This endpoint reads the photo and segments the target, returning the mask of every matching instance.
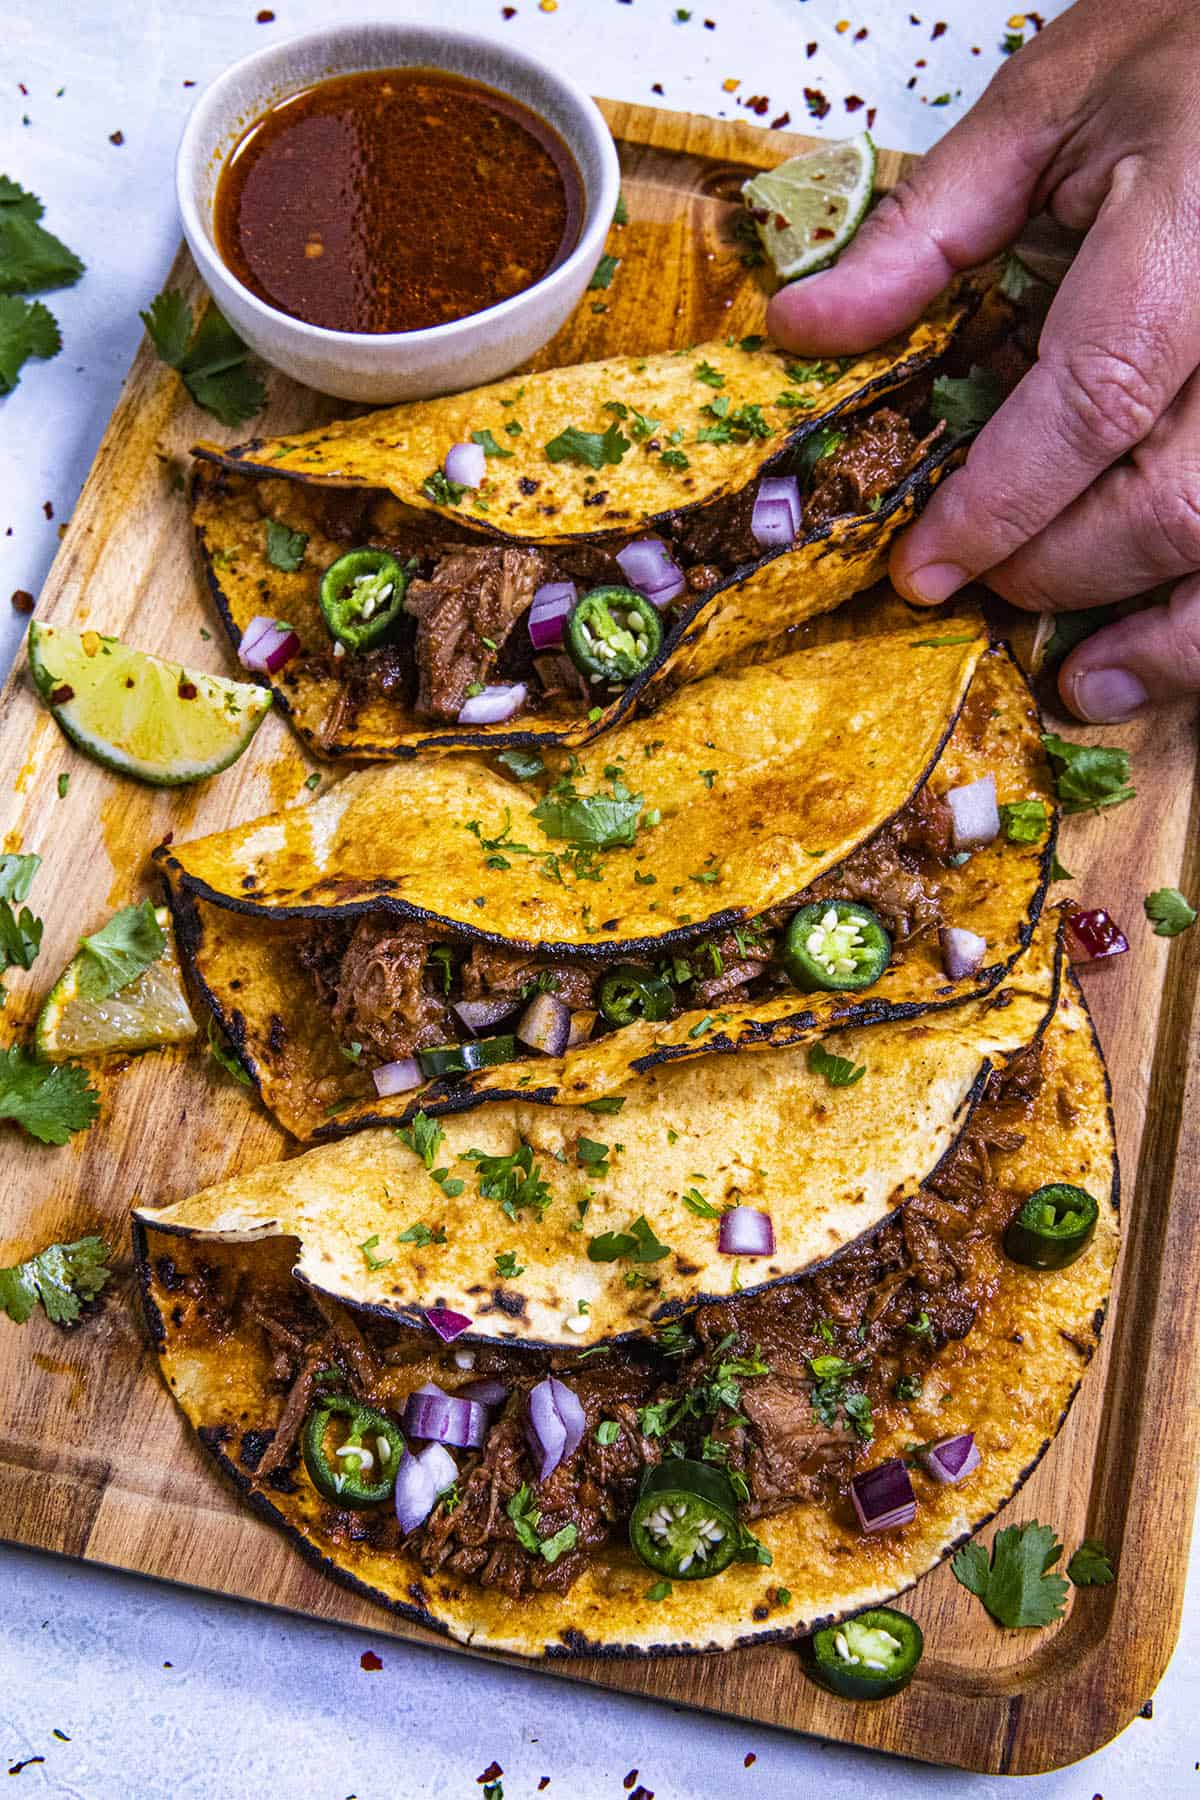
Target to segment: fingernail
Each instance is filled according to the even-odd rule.
[[[1147,691],[1138,677],[1129,670],[1118,668],[1088,670],[1076,678],[1071,688],[1075,707],[1087,722],[1100,723],[1119,722],[1129,717],[1148,701]]]
[[[917,569],[907,575],[906,586],[912,598],[921,603],[938,604],[948,599],[970,579],[966,571],[951,563],[932,563]]]

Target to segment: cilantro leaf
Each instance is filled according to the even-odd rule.
[[[1042,670],[1052,672],[1060,665],[1070,651],[1120,615],[1117,609],[1109,606],[1096,606],[1056,615],[1053,630],[1043,647],[1040,666]]]
[[[233,1049],[228,1045],[210,1014],[207,1031],[209,1053],[221,1068],[241,1085],[252,1086],[252,1078],[242,1065]]]
[[[532,1146],[523,1142],[508,1156],[494,1156],[476,1149],[470,1149],[465,1154],[466,1159],[476,1164],[480,1196],[498,1200],[505,1216],[515,1221],[519,1213],[528,1208],[540,1219],[551,1204],[553,1197],[538,1165],[534,1163]]]
[[[7,176],[0,174],[0,208],[11,208],[29,218],[36,220],[42,216],[44,209],[41,200]]]
[[[719,389],[725,385],[725,375],[706,360],[702,360],[693,370],[695,377],[700,381],[711,387]]]
[[[836,1088],[854,1085],[862,1078],[866,1071],[866,1065],[855,1065],[850,1059],[835,1055],[818,1042],[811,1045],[808,1054],[808,1065],[813,1072],[824,1076],[829,1085]]]
[[[634,844],[644,795],[629,793],[622,784],[614,782],[608,794],[579,795],[570,782],[560,782],[531,812],[547,837],[602,849]]]
[[[561,1555],[575,1547],[578,1536],[578,1527],[573,1523],[568,1523],[550,1538],[540,1540],[538,1546],[541,1555],[546,1562],[553,1565]]]
[[[421,1110],[417,1112],[409,1126],[398,1128],[397,1134],[404,1143],[420,1157],[426,1169],[432,1171],[445,1136],[444,1131],[439,1122]]]
[[[1056,790],[1065,812],[1069,814],[1121,804],[1135,796],[1136,790],[1129,785],[1130,757],[1127,751],[1114,747],[1071,743],[1054,734],[1042,734],[1041,740],[1054,767]]]
[[[606,1114],[614,1114],[620,1112],[625,1103],[625,1098],[620,1096],[603,1097],[583,1103],[585,1109],[597,1115]]]
[[[29,893],[33,878],[42,861],[38,854],[0,854],[0,976],[10,967],[31,968],[39,952],[43,930],[42,922],[26,907],[16,909]],[[4,987],[0,983],[0,1010],[5,1006],[7,997]]]
[[[422,491],[426,496],[437,504],[447,506],[457,505],[466,491],[466,486],[449,481],[442,469],[436,469],[422,482]]]
[[[246,366],[249,350],[220,312],[211,304],[192,335],[193,312],[178,290],[164,290],[140,316],[160,357],[180,374],[193,401],[224,424],[234,427],[255,415],[265,403],[267,393],[260,379]]]
[[[544,772],[545,768],[544,760],[539,752],[519,749],[510,749],[499,754],[498,761],[508,769],[518,781],[532,780]]]
[[[474,431],[470,434],[472,441],[484,450],[485,458],[511,458],[514,453],[500,446],[492,433],[488,428],[480,431]],[[510,425],[516,422],[510,420]]]
[[[996,1534],[990,1561],[985,1546],[971,1542],[952,1559],[951,1567],[956,1579],[979,1599],[997,1624],[1011,1628],[1034,1628],[1050,1624],[1063,1615],[1068,1584],[1061,1575],[1048,1573],[1063,1552],[1053,1529],[1033,1521],[1024,1525],[1007,1527]]]
[[[162,956],[167,944],[166,936],[158,922],[153,903],[147,900],[123,909],[114,915],[100,931],[83,938],[79,948],[83,955],[79,983],[80,995],[95,1001],[107,999],[129,985]]]
[[[444,1227],[429,1228],[423,1221],[418,1221],[397,1236],[397,1242],[401,1244],[412,1243],[422,1248],[431,1244],[440,1245],[446,1243],[446,1232]]]
[[[0,855],[0,900],[19,903],[27,898],[35,875],[41,863],[41,856],[35,853],[23,854],[9,853]]]
[[[260,379],[248,368],[238,366],[218,375],[185,375],[185,384],[195,403],[215,416],[223,425],[236,426],[248,420],[261,411],[266,401],[266,390]]]
[[[1147,895],[1143,903],[1147,918],[1153,926],[1155,934],[1164,937],[1174,937],[1195,923],[1198,913],[1177,888],[1161,888]]]
[[[16,1122],[42,1143],[64,1145],[73,1132],[89,1128],[99,1112],[98,1094],[90,1084],[85,1070],[74,1063],[40,1063],[23,1048],[15,1045],[0,1051],[0,1119]]]
[[[930,408],[931,418],[944,421],[953,433],[978,431],[998,409],[1006,396],[1003,385],[995,375],[978,365],[973,365],[967,377],[936,376],[933,381]]]
[[[1111,1585],[1115,1578],[1115,1570],[1110,1554],[1098,1540],[1086,1539],[1071,1556],[1066,1568],[1067,1577],[1075,1587]]]
[[[305,548],[308,541],[308,534],[291,528],[281,521],[266,519],[266,554],[269,565],[283,572],[297,572],[303,565]]]
[[[19,190],[20,198],[0,205],[0,295],[29,294],[74,285],[84,272],[85,265],[70,249],[40,223],[41,206],[33,196]]]
[[[586,432],[571,425],[543,446],[546,456],[553,462],[571,462],[598,470],[606,464],[618,465],[631,446],[631,441],[622,432],[618,423],[615,419],[603,433]]]
[[[193,327],[193,310],[178,290],[166,290],[155,297],[147,310],[138,313],[161,360],[177,370],[181,367],[191,339]]]
[[[517,1260],[517,1253],[512,1250],[495,1254],[495,1265],[497,1273],[504,1279],[515,1279],[525,1272],[525,1265],[520,1265]]]
[[[611,1262],[625,1257],[638,1264],[655,1263],[670,1254],[669,1248],[658,1241],[643,1214],[630,1225],[627,1231],[605,1233],[591,1239],[588,1245],[588,1259],[597,1262]]]
[[[588,283],[588,290],[605,289],[610,287],[614,276],[620,264],[621,258],[605,253],[599,260]]]
[[[0,1269],[0,1311],[17,1323],[26,1323],[39,1301],[53,1324],[72,1324],[79,1318],[83,1303],[96,1297],[112,1276],[106,1265],[110,1252],[100,1236],[88,1236],[70,1243],[55,1243],[20,1264]]]
[[[524,1548],[536,1554],[540,1549],[541,1541],[536,1534],[536,1527],[540,1519],[540,1510],[535,1506],[528,1483],[523,1483],[505,1505],[505,1513],[513,1524],[517,1538]]]
[[[57,324],[52,315],[42,303],[29,301],[14,296],[0,295],[0,395],[7,395],[18,385],[20,370],[29,358],[50,359],[61,349],[61,338]]]
[[[1007,841],[1014,843],[1036,843],[1043,837],[1048,824],[1048,813],[1044,802],[1038,798],[1002,804],[999,808],[1001,824]]]

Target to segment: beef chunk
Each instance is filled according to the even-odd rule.
[[[872,502],[881,499],[916,465],[943,428],[940,424],[927,438],[919,441],[907,419],[891,408],[881,407],[862,419],[848,423],[843,441],[815,464],[812,486],[804,501],[804,526],[808,532],[840,516],[869,511]]]
[[[559,963],[547,964],[519,952],[511,953],[476,944],[462,970],[463,998],[470,1001],[507,996],[520,996],[524,988],[539,980],[573,1011],[592,1007],[595,977],[583,966]]]
[[[427,969],[429,945],[425,934],[419,927],[401,926],[383,914],[367,914],[357,920],[347,943],[338,930],[315,933],[299,947],[299,961],[314,977],[319,996],[330,1006],[332,1028],[343,1043],[360,1042],[376,1059],[387,1062],[412,1055],[416,1050],[447,1042],[455,1037],[448,1010]]]
[[[411,581],[406,598],[406,611],[417,619],[415,652],[418,671],[417,712],[425,716],[450,721],[456,720],[472,683],[486,683],[510,632],[529,607],[535,590],[547,577],[549,558],[535,549],[494,547],[456,550],[438,561],[430,578]]]
[[[690,513],[678,520],[673,539],[674,557],[687,571],[701,566],[707,576],[729,575],[738,566],[760,559],[763,553],[751,534],[750,522],[758,485],[753,482],[748,488]]]

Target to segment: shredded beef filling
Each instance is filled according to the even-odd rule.
[[[338,921],[308,929],[297,948],[298,961],[311,977],[336,1037],[363,1067],[407,1057],[422,1049],[462,1041],[467,1034],[451,1002],[511,1001],[511,1015],[540,988],[557,995],[573,1013],[595,1011],[603,967],[566,960],[548,961],[531,952],[474,944],[466,954],[436,942],[428,930],[377,912],[348,923]],[[772,959],[776,941],[795,908],[812,900],[851,899],[871,907],[893,939],[896,950],[942,923],[939,877],[950,851],[951,818],[947,803],[924,787],[901,813],[856,852],[798,896],[742,930],[706,938],[668,958],[663,966],[676,991],[677,1012],[713,1004],[739,1004],[787,990],[788,978]],[[489,1029],[512,1030],[507,1014],[498,1012]],[[600,1014],[592,1027],[596,1035],[611,1028]]]
[[[966,1337],[994,1287],[995,1244],[1020,1200],[997,1180],[992,1157],[1019,1146],[1041,1081],[1040,1046],[1033,1046],[996,1075],[957,1145],[915,1197],[877,1230],[810,1275],[756,1295],[708,1305],[660,1330],[655,1340],[592,1354],[481,1346],[468,1374],[444,1351],[435,1379],[449,1392],[486,1374],[510,1389],[480,1450],[454,1452],[460,1473],[454,1489],[404,1541],[390,1503],[361,1513],[324,1506],[323,1525],[337,1539],[411,1551],[425,1571],[472,1580],[517,1599],[540,1590],[567,1591],[601,1545],[623,1538],[643,1469],[669,1455],[699,1456],[724,1468],[741,1486],[746,1522],[804,1501],[845,1509],[849,1477],[872,1460],[871,1440],[902,1392],[937,1391],[937,1353],[948,1341]],[[277,1424],[244,1432],[239,1459],[258,1481],[286,1489],[299,1462],[299,1434],[320,1371],[335,1370],[342,1390],[398,1416],[414,1384],[413,1361],[432,1352],[412,1331],[373,1320],[363,1325],[335,1301],[292,1285],[269,1295],[220,1291],[221,1273],[211,1269],[180,1280],[163,1260],[159,1279],[192,1304],[202,1331],[258,1330],[269,1358]],[[526,1430],[528,1392],[552,1370],[573,1388],[588,1424],[577,1450],[540,1483]],[[576,1545],[552,1563],[522,1544],[506,1508],[524,1486],[538,1516],[537,1535],[546,1540],[572,1523]],[[818,1380],[813,1359],[838,1356],[853,1372],[841,1381]],[[603,1420],[616,1425],[612,1443],[600,1444],[595,1433]]]

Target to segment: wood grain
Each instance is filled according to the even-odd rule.
[[[1087,973],[1085,986],[1110,1058],[1123,1165],[1126,1242],[1117,1304],[1100,1355],[1065,1429],[1010,1513],[1054,1523],[1068,1546],[1099,1536],[1121,1562],[1117,1586],[1074,1595],[1065,1621],[1046,1632],[1000,1632],[943,1568],[922,1583],[910,1602],[926,1633],[928,1654],[911,1689],[883,1707],[848,1707],[809,1685],[788,1647],[638,1663],[574,1662],[555,1665],[556,1675],[973,1769],[1025,1773],[1065,1764],[1108,1741],[1153,1693],[1177,1633],[1194,1496],[1200,1325],[1192,1275],[1200,1253],[1194,1172],[1200,1160],[1200,1082],[1194,1050],[1200,1019],[1200,932],[1169,943],[1150,935],[1140,897],[1161,884],[1200,888],[1195,716],[1184,706],[1105,735],[1133,751],[1140,797],[1112,817],[1067,821],[1061,851],[1085,903],[1105,903],[1127,928],[1133,954]],[[10,1540],[406,1637],[428,1638],[315,1573],[233,1499],[184,1428],[145,1348],[129,1285],[127,1210],[133,1200],[172,1201],[219,1177],[289,1152],[278,1130],[199,1050],[143,1057],[105,1075],[102,1124],[59,1151],[5,1133],[0,1171],[0,1265],[47,1241],[97,1227],[123,1248],[118,1290],[84,1330],[64,1336],[39,1317],[20,1329],[0,1321],[0,1529]],[[35,974],[9,977],[8,1034],[29,1025],[49,977],[113,907],[149,890],[146,852],[166,834],[196,835],[281,805],[305,803],[311,767],[278,718],[269,717],[243,762],[208,785],[169,795],[122,782],[76,755],[38,707],[23,668],[0,696],[0,834],[5,849],[37,850],[45,859],[33,896],[47,926]],[[612,287],[586,300],[539,364],[563,363],[619,350],[651,349],[760,328],[765,291],[729,231],[740,180],[808,144],[802,137],[605,102],[621,154],[630,221],[609,246],[623,261]],[[40,618],[99,626],[141,646],[220,672],[229,662],[193,563],[183,492],[189,442],[214,426],[189,405],[177,379],[144,348],[139,352],[37,608]],[[337,407],[272,376],[264,430],[289,431],[331,416]],[[199,281],[183,252],[168,279],[195,296]],[[884,152],[880,179],[895,182],[905,159]]]

